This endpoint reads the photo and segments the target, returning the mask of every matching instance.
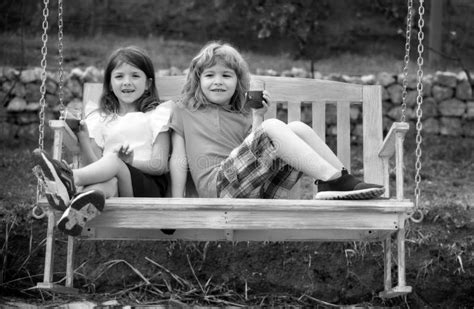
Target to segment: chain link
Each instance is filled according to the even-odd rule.
[[[418,223],[423,220],[423,213],[420,208],[419,201],[421,193],[420,185],[421,181],[421,177],[420,173],[422,166],[421,162],[422,150],[421,151],[422,139],[421,133],[422,129],[422,124],[421,120],[422,116],[423,90],[423,56],[422,56],[424,49],[423,43],[424,35],[423,29],[424,25],[424,20],[423,18],[425,10],[423,4],[425,0],[420,0],[420,4],[418,12],[419,16],[418,25],[418,54],[417,63],[418,67],[417,74],[417,96],[416,100],[417,104],[416,115],[417,115],[416,130],[416,148],[415,153],[416,157],[415,168],[415,187],[414,191],[415,199],[415,212],[411,215],[411,220]],[[416,219],[412,216],[418,214]]]
[[[39,120],[39,131],[38,146],[42,151],[44,148],[44,134],[45,112],[46,103],[45,99],[46,91],[46,81],[47,77],[46,73],[47,61],[47,50],[48,34],[47,36],[49,10],[48,8],[49,0],[44,0],[43,19],[42,25],[43,33],[41,38],[42,40],[42,45],[41,52],[42,56],[41,65],[41,84],[40,89],[41,97],[39,103],[40,103]],[[38,205],[40,197],[42,190],[42,186],[39,180],[37,184],[36,197],[36,204],[33,209],[32,213],[33,217],[39,219],[43,218],[47,214]]]
[[[62,0],[58,0],[58,67],[59,65],[58,74],[58,88],[59,88],[58,92],[60,112],[60,119],[64,119],[64,112],[65,108],[63,100],[64,96],[63,88],[64,84],[64,80],[63,59],[64,61],[63,52],[63,9]]]
[[[403,77],[403,84],[402,82],[403,88],[402,94],[401,117],[401,122],[406,122],[406,104],[407,94],[408,78],[408,74],[410,54],[410,47],[412,27],[413,11],[413,0],[408,0],[407,15],[406,33],[405,54],[404,58]]]

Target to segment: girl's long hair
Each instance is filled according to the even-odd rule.
[[[153,64],[150,58],[145,51],[138,47],[134,46],[130,46],[116,49],[110,56],[104,72],[103,90],[99,105],[99,110],[107,115],[119,113],[119,102],[112,89],[111,82],[111,74],[114,69],[124,63],[131,65],[143,71],[147,78],[148,88],[136,102],[138,111],[145,112],[152,110],[159,104],[159,99],[158,92],[155,81],[155,72]]]
[[[235,72],[237,77],[237,84],[235,92],[230,101],[230,109],[234,112],[244,112],[245,94],[249,88],[250,80],[250,74],[247,62],[237,50],[229,44],[217,42],[210,42],[203,47],[196,57],[192,59],[183,89],[182,94],[182,102],[187,109],[195,110],[203,106],[208,106],[212,104],[205,96],[200,87],[200,78],[203,71],[207,68],[211,67],[220,62]]]

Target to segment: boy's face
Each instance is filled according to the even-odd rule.
[[[202,73],[200,79],[200,86],[203,93],[207,99],[211,102],[222,106],[229,105],[231,99],[235,92],[237,84],[237,76],[234,70],[229,68],[220,62],[218,62],[213,66],[205,69]]]

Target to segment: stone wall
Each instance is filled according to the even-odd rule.
[[[472,86],[464,73],[438,72],[433,75],[426,75],[423,79],[423,90],[422,121],[424,133],[470,137],[474,137],[474,100],[472,96]],[[20,72],[14,68],[4,67],[0,69],[0,99],[2,103],[0,113],[0,121],[2,128],[2,133],[18,136],[22,134],[32,134],[37,131],[41,80],[41,69],[37,68],[25,70]],[[400,121],[402,97],[402,84],[403,76],[384,72],[377,74],[354,77],[350,76],[333,74],[325,77],[315,71],[312,77],[317,78],[364,84],[379,84],[383,86],[383,110],[384,124],[387,129],[393,121]],[[80,104],[82,95],[82,87],[84,82],[101,82],[104,72],[94,67],[89,67],[84,70],[76,68],[64,74],[63,99],[64,105]],[[58,118],[60,107],[58,95],[59,90],[57,73],[47,72],[46,91],[46,119]],[[417,95],[416,84],[416,76],[409,76],[406,103],[406,119],[414,129],[416,120],[416,99]],[[303,69],[294,68],[280,73],[272,70],[257,70],[255,74],[262,75],[305,77],[309,78],[311,74]],[[351,112],[351,118],[354,122],[353,129],[353,135],[361,135],[360,118],[360,107],[354,107]],[[173,67],[169,69],[156,71],[158,76],[171,75],[179,75],[187,73]],[[311,119],[310,105],[303,105],[302,121],[309,123]],[[328,115],[328,133],[333,134],[335,130],[335,115]],[[286,119],[286,111],[284,107],[279,107],[278,118]],[[328,114],[332,113],[330,108]]]

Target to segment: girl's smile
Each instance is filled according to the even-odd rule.
[[[120,104],[120,112],[131,111],[136,111],[136,107],[133,103],[142,96],[147,88],[147,81],[146,74],[141,70],[127,63],[122,63],[113,70],[111,76],[111,87]]]
[[[200,86],[203,93],[209,102],[220,105],[224,106],[229,104],[231,99],[235,92],[237,84],[237,77],[235,71],[232,69],[219,62],[214,65],[214,66],[204,69],[200,77]]]

